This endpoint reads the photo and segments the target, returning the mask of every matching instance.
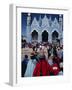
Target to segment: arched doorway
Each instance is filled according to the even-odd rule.
[[[38,33],[35,29],[32,33],[32,41],[38,41]]]
[[[58,39],[59,35],[57,31],[54,31],[52,34],[52,42],[54,43],[55,42],[56,43]]]
[[[47,42],[48,40],[48,33],[49,32],[45,31],[43,32],[42,33],[42,42]]]

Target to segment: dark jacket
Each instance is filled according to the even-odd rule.
[[[21,75],[23,78],[27,67],[27,66],[29,59],[27,59],[25,58],[22,62],[21,69],[22,73],[21,71]]]

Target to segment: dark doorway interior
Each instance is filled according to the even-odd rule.
[[[55,30],[52,34],[52,40],[54,40],[58,39],[58,32],[56,31]]]
[[[48,40],[48,32],[46,31],[45,30],[42,34],[42,42],[47,42]]]
[[[35,29],[32,33],[32,40],[38,40],[38,33]]]
[[[59,35],[57,31],[54,31],[52,34],[52,43],[54,44],[58,44],[59,46],[58,37]]]

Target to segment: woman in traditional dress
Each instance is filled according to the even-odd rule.
[[[41,49],[40,57],[39,61],[37,63],[33,73],[33,76],[49,76],[50,74],[49,75],[51,67],[50,66],[47,61],[45,57],[44,52],[43,53]]]
[[[31,59],[29,61],[27,65],[27,68],[24,76],[27,77],[32,77],[33,76],[33,72],[36,65],[36,61],[37,62],[33,53],[31,55]]]

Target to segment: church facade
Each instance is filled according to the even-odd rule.
[[[41,14],[38,21],[36,17],[33,18],[32,23],[31,20],[31,14],[29,13],[27,17],[27,21],[26,32],[25,40],[28,42],[48,42],[52,43],[54,41],[59,40],[61,44],[62,42],[63,44],[63,19],[62,15],[59,14],[59,20],[55,17],[53,21],[50,16],[49,19],[46,14],[45,14],[43,18],[41,18]]]

